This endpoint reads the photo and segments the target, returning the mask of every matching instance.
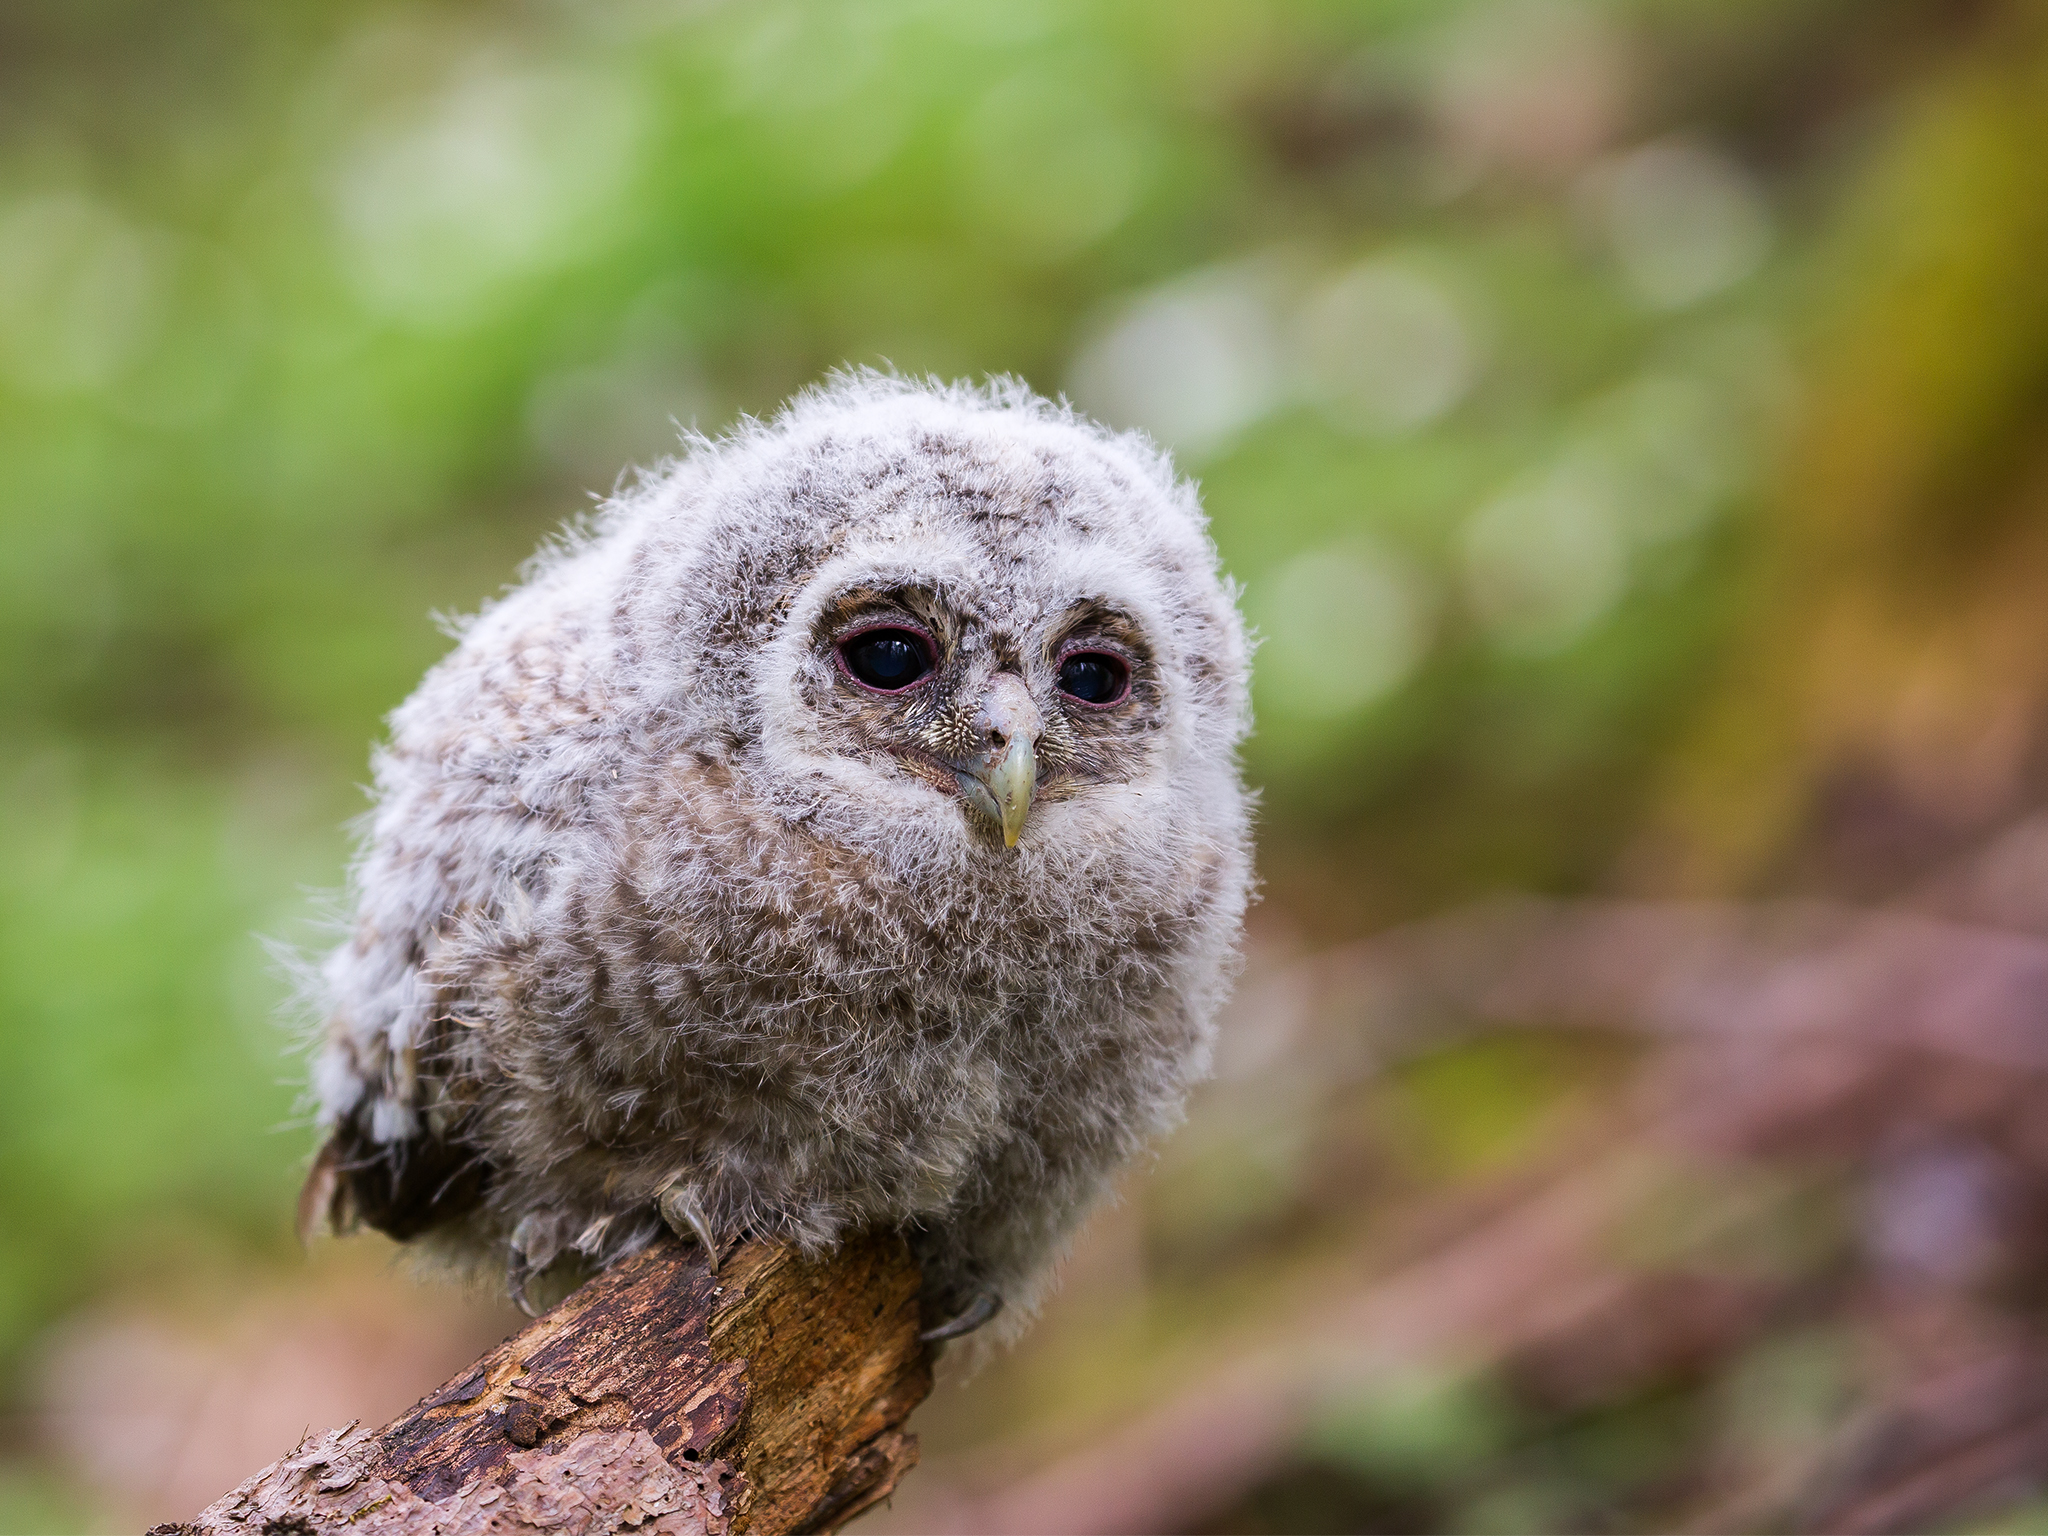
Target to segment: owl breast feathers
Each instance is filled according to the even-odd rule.
[[[858,1229],[885,1225],[911,1234],[939,1308],[1002,1297],[1018,1327],[1061,1244],[1122,1163],[1173,1122],[1206,1061],[1248,894],[1248,809],[1235,754],[1247,720],[1247,642],[1192,490],[1143,439],[1112,434],[1010,383],[944,389],[863,374],[800,397],[779,418],[691,448],[539,557],[521,585],[478,617],[400,709],[375,764],[376,805],[353,877],[353,931],[322,968],[329,1022],[313,1079],[329,1140],[308,1183],[304,1217],[423,1238],[452,1255],[505,1263],[515,1292],[556,1261],[605,1264],[649,1241],[666,1220],[717,1245],[746,1232],[821,1248]]]

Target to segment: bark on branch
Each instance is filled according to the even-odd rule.
[[[700,1251],[666,1240],[596,1278],[381,1431],[350,1426],[312,1437],[186,1523],[155,1527],[150,1536],[427,1536],[511,1536],[544,1530],[552,1536],[715,1536],[832,1530],[889,1493],[916,1458],[916,1441],[900,1425],[931,1388],[928,1349],[918,1340],[920,1273],[900,1237],[875,1234],[816,1264],[783,1247],[748,1243],[712,1275]]]

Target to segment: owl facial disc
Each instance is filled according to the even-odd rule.
[[[1000,828],[1007,848],[1015,848],[1033,799],[1038,775],[1035,746],[1044,729],[1044,720],[1021,678],[1011,673],[999,673],[993,677],[974,717],[975,738],[985,744],[980,752],[965,761],[952,765],[965,799]]]

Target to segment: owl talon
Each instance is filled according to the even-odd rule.
[[[542,1309],[528,1297],[526,1287],[535,1272],[516,1254],[508,1266],[506,1285],[509,1297],[522,1314],[529,1318],[540,1317]]]
[[[657,1201],[657,1209],[664,1222],[677,1237],[685,1241],[695,1240],[705,1251],[711,1272],[717,1273],[728,1248],[716,1235],[693,1188],[678,1184],[663,1192]]]
[[[551,1265],[560,1252],[559,1221],[553,1212],[531,1211],[521,1218],[511,1237],[506,1284],[509,1296],[527,1317],[537,1317],[545,1308],[528,1297],[528,1285]]]
[[[956,1317],[920,1333],[919,1337],[922,1342],[938,1342],[970,1334],[988,1323],[1001,1311],[1003,1304],[1001,1297],[992,1292],[983,1291]]]

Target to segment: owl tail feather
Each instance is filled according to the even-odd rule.
[[[344,1196],[336,1138],[330,1137],[319,1149],[299,1194],[296,1209],[296,1231],[302,1246],[310,1248],[324,1230],[340,1231],[344,1224],[340,1207]]]
[[[481,1202],[491,1171],[480,1156],[464,1145],[425,1135],[400,1142],[376,1142],[350,1118],[337,1125],[315,1158],[298,1200],[297,1223],[301,1241],[310,1241],[324,1226],[339,1235],[365,1224],[401,1241],[464,1216]]]

